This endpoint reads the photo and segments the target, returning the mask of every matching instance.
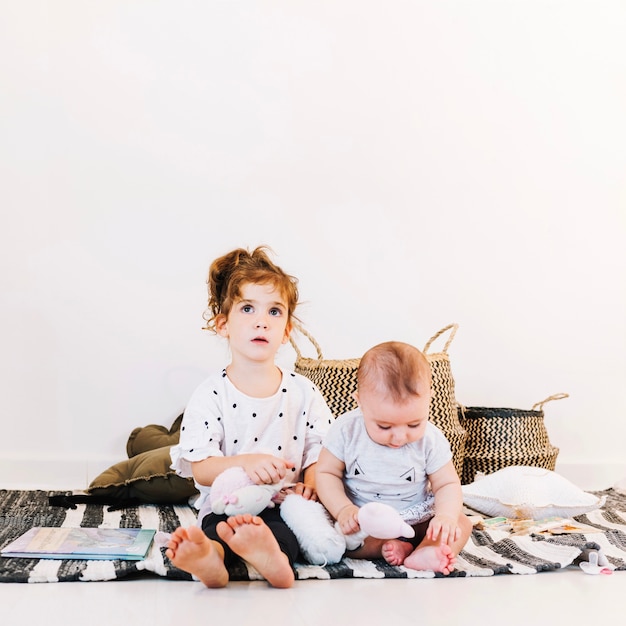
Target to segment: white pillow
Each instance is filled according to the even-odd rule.
[[[606,498],[601,498],[580,489],[568,480],[554,472],[540,467],[520,466],[510,466],[483,477],[470,484],[462,486],[463,500],[466,506],[488,516],[538,520],[550,517],[563,517],[568,518],[602,507]]]

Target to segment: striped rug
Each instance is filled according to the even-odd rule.
[[[595,494],[607,496],[605,507],[575,518],[580,522],[596,528],[599,532],[548,537],[540,536],[512,536],[502,531],[474,531],[464,550],[457,559],[457,569],[448,577],[487,576],[507,574],[532,574],[573,566],[591,550],[601,550],[617,571],[626,571],[626,497],[610,489]],[[188,526],[195,523],[195,510],[186,505],[139,505],[113,510],[103,504],[75,504],[75,509],[49,505],[49,496],[70,495],[70,492],[0,490],[0,548],[4,546],[30,528],[36,526],[135,527],[153,528],[168,534],[179,526]],[[189,575],[174,566],[164,554],[165,549],[154,543],[144,561],[96,561],[0,558],[0,582],[36,583],[41,582],[102,581],[149,575],[182,580],[192,580]],[[447,578],[432,572],[419,572],[389,565],[381,559],[373,561],[345,559],[339,563],[322,567],[301,563],[296,564],[297,579],[372,578]],[[259,580],[260,575],[242,563],[230,572],[232,580]]]

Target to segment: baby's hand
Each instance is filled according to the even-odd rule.
[[[458,525],[458,520],[449,516],[441,515],[435,515],[430,522],[427,530],[426,537],[432,541],[436,541],[440,538],[440,543],[450,545],[456,541],[460,536],[461,530]]]
[[[294,467],[294,464],[284,459],[266,454],[240,455],[245,471],[256,484],[275,484],[280,482],[287,474],[288,470]]]
[[[339,525],[343,534],[346,535],[352,534],[360,530],[360,526],[358,520],[358,515],[359,507],[352,504],[346,506],[339,511],[337,518]]]
[[[307,485],[303,482],[299,482],[288,490],[291,493],[295,493],[301,495],[304,499],[317,501],[317,494],[314,487]]]
[[[294,494],[300,495],[307,500],[318,501],[317,494],[314,488],[299,481],[298,483],[290,485],[281,489],[279,493],[273,498],[273,501],[278,504],[282,503],[287,495]]]

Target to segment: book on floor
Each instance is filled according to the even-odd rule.
[[[0,550],[0,554],[5,557],[52,559],[118,560],[144,560],[157,530],[132,528],[34,527]]]

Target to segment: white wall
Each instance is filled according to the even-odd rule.
[[[209,261],[235,246],[271,245],[279,264],[301,279],[302,318],[329,358],[355,357],[376,342],[396,338],[423,346],[434,333],[452,321],[461,325],[449,351],[461,404],[526,408],[558,391],[571,397],[545,406],[547,427],[562,464],[625,464],[625,286],[626,6],[618,0],[330,1],[43,1],[2,2],[0,25],[0,144],[2,224],[0,231],[0,365],[3,436],[0,442],[0,486],[28,469],[37,482],[50,482],[60,461],[75,468],[79,484],[125,456],[125,441],[133,427],[156,422],[170,426],[198,382],[228,359],[227,347],[200,329]],[[294,353],[286,346],[280,362],[292,365]]]

